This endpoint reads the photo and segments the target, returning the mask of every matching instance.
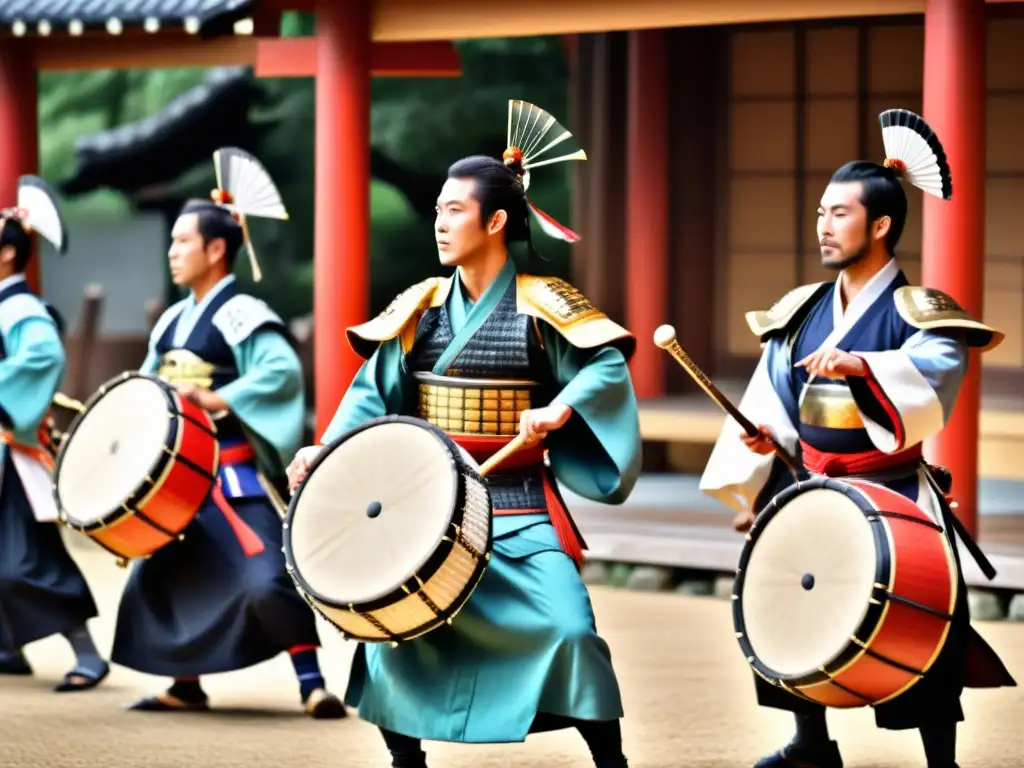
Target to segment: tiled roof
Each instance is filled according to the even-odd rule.
[[[214,22],[217,26],[244,18],[250,14],[257,0],[0,0],[0,34],[12,34],[16,36],[60,34],[80,35],[87,31],[105,31],[115,35],[129,29],[141,29],[151,33],[170,29],[183,30],[195,35]]]

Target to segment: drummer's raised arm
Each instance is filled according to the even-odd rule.
[[[581,496],[610,504],[622,503],[630,493],[638,477],[642,453],[637,402],[625,355],[612,343],[590,348],[576,347],[549,325],[541,323],[540,333],[555,379],[563,388],[554,396],[553,403],[566,405],[573,409],[573,417],[560,429],[550,432],[545,440],[552,466],[559,481]],[[628,350],[632,344],[623,344]]]
[[[401,411],[404,383],[407,372],[400,338],[396,338],[382,343],[358,370],[329,425],[319,442],[325,444],[370,419]]]

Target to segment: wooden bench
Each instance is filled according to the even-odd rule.
[[[725,414],[705,395],[699,392],[653,400],[640,401],[640,431],[645,442],[666,444],[668,452],[668,464],[676,471],[700,472],[721,429]],[[984,477],[1015,479],[1024,479],[1024,460],[1019,459],[1019,453],[1024,447],[1024,397],[984,397],[980,422],[979,458],[980,474]],[[737,405],[745,385],[741,382],[724,382],[717,385]]]

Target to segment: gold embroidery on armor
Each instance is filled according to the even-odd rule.
[[[863,429],[865,426],[859,410],[848,387],[844,384],[811,384],[807,389],[800,404],[800,419],[802,423],[811,426],[838,429]]]
[[[897,310],[901,316],[909,325],[922,330],[928,330],[942,328],[958,328],[966,331],[968,346],[978,347],[985,351],[995,348],[1004,340],[1004,334],[970,316],[953,298],[941,291],[920,286],[905,286],[895,290],[894,299]]]
[[[617,342],[628,358],[632,356],[636,341],[630,332],[613,321],[597,308],[575,287],[561,278],[543,277],[521,274],[517,278],[517,311],[545,321],[552,326],[573,345],[580,348],[590,348]]]
[[[761,310],[746,312],[745,318],[752,333],[760,337],[772,331],[784,329],[800,309],[811,299],[823,283],[803,285],[788,292],[767,311]]]
[[[202,387],[209,388],[213,385],[213,375],[216,369],[214,365],[205,361],[193,352],[183,349],[175,349],[169,351],[162,356],[156,375],[172,384],[189,383]]]
[[[538,385],[534,382],[523,380],[468,379],[418,372],[413,375],[418,383],[418,416],[451,434],[490,436],[513,436],[518,433],[521,414],[532,407],[532,392]]]
[[[380,343],[402,336],[403,349],[408,351],[414,337],[416,322],[426,309],[443,303],[450,289],[451,282],[450,278],[429,278],[408,288],[396,296],[382,312],[372,319],[362,324],[348,328],[346,334],[353,349],[366,360],[370,357]],[[410,325],[413,329],[410,336]]]

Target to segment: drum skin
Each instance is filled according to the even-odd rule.
[[[848,708],[877,705],[902,694],[924,676],[944,647],[957,598],[957,568],[947,537],[926,512],[906,497],[883,486],[861,480],[840,480],[816,477],[782,491],[758,517],[747,537],[737,572],[733,600],[734,627],[742,651],[756,673],[769,683],[829,707]],[[773,526],[788,527],[797,521],[782,519],[801,502],[807,503],[810,492],[816,494],[808,515],[821,514],[823,525],[836,524],[831,535],[873,543],[873,555],[862,545],[856,555],[850,543],[846,550],[852,559],[864,554],[863,562],[852,569],[839,562],[830,570],[826,558],[812,550],[830,546],[826,535],[813,541],[793,542],[791,552],[758,551],[759,544],[776,548],[783,546],[783,537],[768,542]],[[802,615],[796,606],[789,608],[785,599],[775,606],[777,617],[762,621],[757,614],[765,607],[743,603],[755,593],[782,595],[798,602],[817,585],[827,590],[830,575],[836,583],[836,594],[856,594],[856,579],[847,578],[856,569],[874,571],[860,604],[837,608],[848,621],[829,624],[828,604],[818,603],[823,610]],[[799,659],[801,649],[814,646],[814,636],[833,638],[846,629],[846,637],[830,645],[828,654],[811,654],[784,670],[775,669],[761,656],[772,655],[777,659]],[[814,574],[801,573],[803,564],[812,560],[823,566],[815,583]],[[844,511],[826,523],[832,505]],[[758,644],[771,653],[758,654]]]
[[[490,493],[473,459],[441,429],[421,419],[407,416],[384,416],[370,420],[338,437],[320,452],[292,497],[284,524],[283,543],[287,570],[307,604],[348,639],[371,643],[400,643],[423,635],[453,621],[484,576],[492,546]],[[415,544],[402,534],[415,530]],[[385,553],[392,555],[387,562],[381,560]]]
[[[219,467],[219,449],[215,427],[209,414],[200,407],[181,397],[173,387],[154,377],[131,373],[116,378],[101,387],[86,405],[86,410],[71,426],[56,463],[54,472],[58,506],[65,524],[86,534],[98,544],[123,560],[146,557],[179,538],[198,513],[213,488]],[[64,510],[59,493],[59,481],[62,461],[75,438],[80,421],[104,397],[117,397],[119,384],[139,378],[147,379],[162,390],[166,404],[167,432],[164,441],[165,448],[146,477],[140,478],[133,493],[117,508],[98,521],[86,523],[77,520]]]

